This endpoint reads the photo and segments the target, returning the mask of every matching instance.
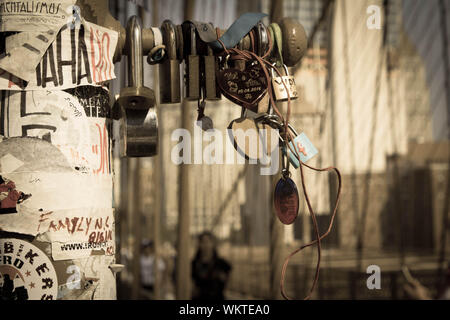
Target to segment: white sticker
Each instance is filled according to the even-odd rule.
[[[72,20],[72,14],[71,9],[76,0],[53,0],[37,1],[33,0],[17,1],[0,0],[0,32],[11,31],[46,31],[50,29],[59,29],[60,26],[68,21]]]
[[[21,79],[29,82],[34,77],[36,68],[48,48],[56,38],[57,32],[50,30],[49,31],[40,33],[36,32],[23,32],[6,37],[6,50],[5,55],[0,60],[0,68]]]
[[[52,242],[52,257],[55,261],[77,259],[91,256],[92,250],[103,250],[105,254],[110,256],[114,255],[114,240],[112,239],[108,241],[97,242],[99,243],[84,241],[59,243],[61,242]]]
[[[108,130],[109,118],[109,95],[107,91],[99,87],[84,86],[70,90],[72,94],[62,91],[1,91],[0,97],[3,115],[0,119],[0,134],[7,138],[16,137],[35,137],[43,140],[35,141],[28,139],[16,139],[13,147],[7,140],[0,143],[0,157],[6,156],[2,152],[9,153],[17,159],[25,163],[29,171],[40,171],[36,166],[42,162],[41,168],[51,166],[51,162],[59,167],[70,164],[73,169],[79,172],[100,175],[111,175],[110,160],[111,148]],[[37,150],[38,145],[48,151],[41,156],[32,150]],[[9,173],[8,168],[1,167],[1,173]],[[51,143],[53,145],[46,145],[46,141]],[[14,151],[9,152],[7,146]],[[51,167],[44,171],[52,171]]]
[[[163,39],[161,30],[158,28],[153,27],[150,29],[152,29],[154,37],[154,47],[158,46],[163,44]]]
[[[118,32],[100,26],[83,20],[82,24],[77,24],[72,28],[66,24],[62,26],[55,39],[45,52],[33,73],[25,76],[31,80],[27,82],[15,76],[5,70],[0,70],[0,89],[9,90],[59,90],[76,87],[84,85],[95,85],[115,78],[113,58],[118,39]]]
[[[53,265],[45,253],[31,243],[22,240],[12,239],[0,239],[0,285],[2,288],[2,300],[56,300],[57,296],[58,283],[56,273]]]
[[[20,212],[21,207],[25,207],[31,210],[41,210],[44,212],[59,210],[83,208],[112,208],[112,176],[100,176],[88,175],[74,172],[70,173],[61,172],[53,173],[13,172],[15,173],[1,174],[0,179],[8,190],[4,193],[16,195],[6,208],[16,206],[16,212]],[[0,223],[2,230],[4,227],[2,220],[9,214],[15,216],[15,212],[3,212],[0,216]],[[14,187],[10,187],[11,182]]]

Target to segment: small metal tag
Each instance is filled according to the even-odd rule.
[[[274,195],[274,205],[276,213],[279,219],[283,224],[288,225],[292,224],[298,216],[299,203],[299,199],[298,190],[293,180],[288,177],[282,177],[278,182],[275,188]]]
[[[318,151],[313,144],[308,138],[305,133],[301,133],[301,134],[294,138],[294,141],[289,143],[290,147],[294,150],[296,150],[299,155],[302,162],[305,163],[316,155]],[[291,150],[283,146],[283,152],[289,156],[289,161],[296,169],[300,166],[298,160],[294,154],[292,154]]]

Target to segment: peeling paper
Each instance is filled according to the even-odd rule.
[[[39,235],[38,240],[44,242],[49,242],[58,241],[63,243],[67,241],[78,242],[91,240],[94,242],[109,238],[111,233],[114,238],[114,208],[90,208],[90,207],[67,210],[44,211],[36,210],[32,210],[22,205],[18,205],[18,214],[8,214],[0,215],[0,221],[1,229],[8,232],[15,232],[35,236]]]
[[[23,162],[15,157],[9,153],[0,158],[0,167],[3,173],[4,172],[13,172],[17,169],[24,165],[24,162]]]
[[[46,166],[41,166],[44,171],[54,171],[54,165],[59,164],[65,167],[68,163],[79,172],[106,175],[110,174],[110,142],[108,128],[110,122],[109,115],[109,95],[107,90],[98,87],[94,88],[86,86],[70,90],[71,93],[60,91],[2,91],[0,95],[4,103],[4,115],[0,124],[0,133],[7,137],[20,137],[24,135],[39,138],[49,142],[58,148],[62,155],[50,157],[44,150],[52,148],[44,142],[31,141],[27,139],[14,141],[14,147],[5,141],[0,144],[0,157],[5,156],[9,151],[17,159],[31,166],[36,166],[38,162],[46,162]],[[1,172],[12,172],[7,168],[2,168]],[[10,148],[1,148],[4,143]],[[47,162],[53,162],[52,166]],[[63,156],[65,160],[60,159]],[[41,146],[43,150],[39,150]]]
[[[112,300],[116,299],[115,277],[113,273],[109,268],[110,264],[114,263],[115,259],[114,256],[109,256],[104,255],[100,256],[90,256],[89,258],[74,260],[74,264],[80,267],[81,270],[84,270],[84,274],[85,278],[100,279],[93,283],[98,283],[93,296],[93,299],[97,300],[112,299]]]
[[[58,289],[58,298],[64,300],[110,300],[116,300],[115,276],[109,268],[110,264],[114,263],[115,259],[113,256],[91,256],[87,258],[77,259],[72,261],[74,265],[78,267],[81,271],[80,279],[81,287],[78,289],[71,289],[67,288],[67,284],[60,285]],[[93,281],[90,283],[87,281]]]
[[[82,23],[72,28],[65,24],[60,28],[56,38],[44,53],[37,66],[33,69],[33,63],[26,61],[27,54],[21,57],[29,66],[22,71],[15,70],[15,73],[20,72],[23,78],[15,76],[6,70],[0,70],[0,89],[9,90],[61,90],[86,85],[95,85],[115,78],[113,58],[118,40],[118,32],[83,20]],[[21,49],[16,52],[19,57],[21,52],[27,52]],[[12,66],[7,67],[5,62],[5,68],[11,70]],[[28,78],[29,82],[23,82]]]
[[[50,30],[44,33],[32,32],[23,32],[6,37],[6,55],[0,59],[0,68],[15,76],[28,82],[35,76],[35,71],[37,66],[50,45],[52,44],[56,37],[58,29],[57,31]]]
[[[45,31],[53,29],[72,20],[72,7],[76,0],[56,0],[36,1],[32,0],[16,1],[0,0],[0,32],[13,31]]]
[[[32,195],[16,208],[20,214],[22,205],[30,210],[37,210],[41,209],[45,212],[59,210],[83,208],[112,208],[112,176],[103,176],[87,175],[79,173],[62,173],[18,172],[3,174],[1,172],[2,177],[14,181],[17,189],[26,194]],[[0,226],[2,219],[5,217],[0,217]]]

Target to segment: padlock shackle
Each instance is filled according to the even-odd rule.
[[[195,26],[192,24],[191,23],[190,30],[190,54],[193,55],[197,55],[197,45],[196,30]]]
[[[274,74],[274,70],[276,67],[276,63],[274,63],[272,64],[273,68],[271,68],[271,74],[272,78],[276,77],[279,76]],[[289,71],[287,66],[284,64],[283,63],[283,68],[285,72],[285,76],[289,75]],[[280,71],[279,69],[278,71]]]
[[[140,19],[135,15],[128,19],[127,27],[126,29],[127,35],[128,57],[128,87],[143,87],[143,60],[142,37],[142,31]]]
[[[171,20],[164,20],[160,28],[162,33],[163,38],[163,42],[166,47],[166,58],[170,60],[177,60],[177,46],[176,31],[176,27]]]
[[[261,21],[256,25],[256,29],[258,37],[257,45],[258,47],[258,54],[259,56],[263,56],[269,48],[269,44],[268,33],[266,28],[264,24]]]

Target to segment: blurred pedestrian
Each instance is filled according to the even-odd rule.
[[[224,259],[218,256],[216,246],[216,240],[212,233],[208,232],[203,232],[198,238],[198,249],[192,264],[193,291],[192,296],[192,300],[224,300],[224,291],[231,269],[231,265]]]
[[[151,241],[145,240],[147,241],[143,241],[142,248],[142,252],[140,260],[141,264],[141,283],[143,288],[153,295],[154,294],[155,278],[155,252],[154,243]],[[158,269],[161,275],[165,272],[166,266],[163,259],[158,259]]]

